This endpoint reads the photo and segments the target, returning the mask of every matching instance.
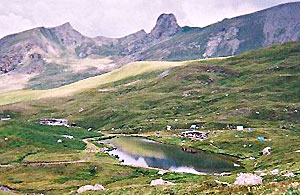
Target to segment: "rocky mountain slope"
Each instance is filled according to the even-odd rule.
[[[140,36],[136,36],[130,43],[124,42],[122,38],[117,41],[97,47],[88,45],[81,47],[78,51],[81,56],[85,56],[87,50],[96,55],[102,55],[129,56],[135,60],[141,61],[146,60],[186,60],[210,57],[229,56],[238,54],[246,51],[269,46],[275,43],[284,43],[290,41],[295,41],[300,39],[300,2],[281,5],[254,13],[230,19],[225,19],[222,21],[203,28],[179,27],[173,14],[164,14],[159,17],[156,25],[152,31],[148,34],[143,31],[139,31]]]
[[[243,52],[268,46],[277,43],[284,43],[290,41],[295,41],[300,39],[300,2],[295,2],[281,5],[254,13],[230,19],[225,19],[222,21],[204,28],[188,27],[180,27],[177,23],[175,16],[172,14],[163,14],[159,17],[155,26],[149,34],[142,30],[127,36],[116,39],[99,36],[94,38],[87,37],[74,30],[69,23],[53,28],[48,28],[42,27],[11,35],[4,37],[0,41],[0,81],[8,79],[3,74],[12,73],[36,75],[28,77],[29,79],[24,82],[24,87],[36,89],[57,87],[63,85],[92,76],[108,72],[123,65],[133,61],[162,60],[172,61],[236,55]]]

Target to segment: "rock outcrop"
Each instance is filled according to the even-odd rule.
[[[177,24],[177,20],[176,17],[172,14],[164,14],[160,15],[157,21],[155,26],[152,30],[149,35],[151,38],[158,39],[163,39],[168,38],[174,35],[180,31],[181,29],[181,27]]]
[[[101,191],[106,189],[101,185],[97,184],[96,185],[92,186],[94,185],[87,185],[80,187],[77,191],[77,193],[82,193],[88,191]]]
[[[262,178],[259,176],[252,174],[244,173],[240,173],[236,179],[237,180],[233,183],[236,185],[261,185],[262,183]]]

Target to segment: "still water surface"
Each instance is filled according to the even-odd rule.
[[[139,167],[152,168],[156,168],[178,172],[190,173],[197,174],[202,174],[204,173],[209,174],[225,172],[229,172],[238,168],[233,165],[236,163],[234,158],[227,156],[218,154],[214,154],[202,151],[194,151],[193,153],[184,151],[181,147],[163,144],[152,141],[144,138],[123,136],[120,136],[106,141],[118,149],[108,152],[112,155],[118,155],[122,165],[127,165]]]

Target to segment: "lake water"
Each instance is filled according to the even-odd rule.
[[[106,141],[118,149],[108,152],[112,155],[118,155],[122,165],[127,165],[139,167],[152,168],[157,168],[176,172],[180,172],[198,174],[212,174],[216,173],[229,172],[239,168],[233,165],[237,163],[234,158],[227,156],[218,154],[214,154],[202,151],[198,151],[188,152],[184,151],[181,147],[163,144],[152,141],[144,138],[123,136],[120,136]]]

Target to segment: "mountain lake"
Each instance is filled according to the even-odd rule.
[[[211,153],[199,150],[189,149],[184,149],[178,146],[162,144],[145,138],[140,137],[122,136],[116,136],[118,137],[103,141],[106,143],[111,145],[117,148],[109,152],[110,155],[118,156],[121,163],[123,165],[148,168],[154,168],[166,170],[176,172],[198,174],[216,174],[226,172],[230,172],[241,168],[237,163],[237,159],[229,156],[218,154]]]

